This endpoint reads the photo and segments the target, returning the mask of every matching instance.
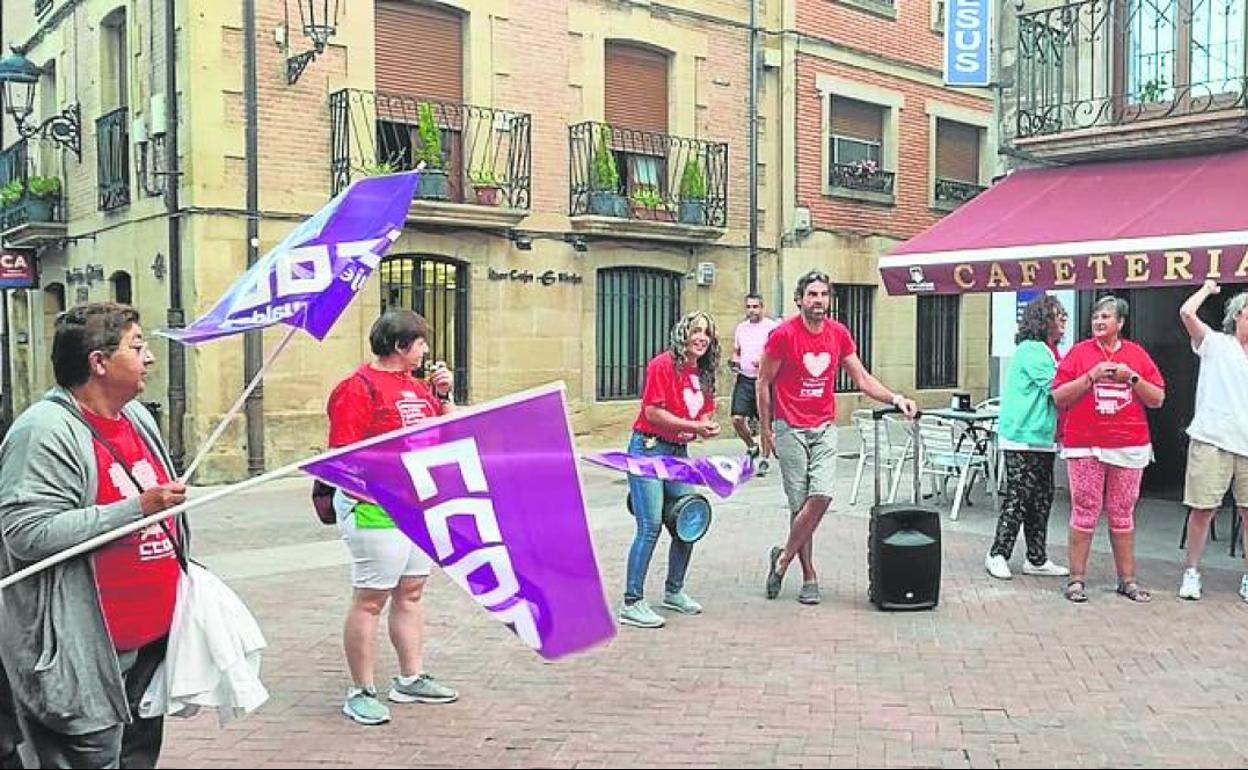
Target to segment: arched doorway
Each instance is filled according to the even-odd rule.
[[[422,315],[432,327],[427,364],[442,360],[455,373],[455,402],[466,403],[469,391],[468,362],[468,269],[466,264],[436,255],[420,254],[400,254],[386,257],[381,264],[381,306],[383,311],[392,308],[408,308]]]

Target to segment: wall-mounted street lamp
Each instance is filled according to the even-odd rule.
[[[48,138],[73,152],[81,161],[81,126],[79,106],[75,103],[66,106],[61,114],[51,116],[35,127],[27,122],[33,113],[34,93],[42,71],[16,50],[0,60],[0,85],[3,91],[4,109],[13,119],[19,135],[27,139],[37,136]]]
[[[275,30],[275,40],[286,59],[286,70],[288,86],[296,83],[306,66],[319,55],[323,53],[329,39],[336,34],[339,6],[339,0],[296,0],[300,17],[300,27],[304,35],[312,41],[313,48],[302,53],[292,55],[290,44],[291,28],[288,3],[284,3],[284,23]]]

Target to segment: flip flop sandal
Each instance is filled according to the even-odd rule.
[[[1116,589],[1117,593],[1137,603],[1146,603],[1151,601],[1151,594],[1146,590],[1140,587],[1137,581],[1133,581],[1120,582]]]
[[[1085,581],[1081,580],[1070,580],[1066,586],[1064,593],[1065,598],[1070,601],[1076,603],[1083,603],[1088,601],[1088,597],[1086,591]]]

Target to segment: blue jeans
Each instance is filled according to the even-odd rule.
[[[630,474],[628,478],[634,516],[636,520],[636,533],[628,554],[625,602],[632,603],[643,598],[646,575],[660,532],[663,528],[662,515],[665,498],[674,498],[696,492],[695,488],[687,484],[637,476]],[[665,589],[671,594],[682,590],[693,546],[673,536],[669,551],[668,571]],[[628,455],[643,457],[668,456],[688,457],[687,445],[666,442],[660,439],[653,448],[644,448],[645,437],[634,431],[628,446]]]

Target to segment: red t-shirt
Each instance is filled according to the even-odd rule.
[[[1065,410],[1061,418],[1061,442],[1063,446],[1077,448],[1116,448],[1144,446],[1151,443],[1145,408],[1129,383],[1096,382],[1081,398]],[[1137,344],[1123,339],[1119,348],[1112,353],[1106,352],[1094,338],[1076,344],[1059,364],[1053,383],[1053,389],[1082,377],[1101,361],[1111,361],[1128,367],[1145,380],[1159,387],[1165,388],[1164,379],[1148,353]]]
[[[838,321],[826,318],[819,333],[809,331],[800,314],[789,318],[772,332],[765,346],[765,355],[781,362],[773,384],[773,402],[775,416],[796,428],[812,428],[834,421],[836,417],[835,376],[842,360],[856,352],[856,346],[848,329]]]
[[[335,386],[327,404],[330,426],[328,442],[329,447],[339,447],[415,424],[422,420],[440,415],[445,412],[444,404],[436,397],[427,382],[416,378],[406,371],[382,371],[365,364]]]
[[[168,634],[176,602],[180,567],[173,546],[163,527],[158,523],[104,546],[93,555],[96,583],[105,622],[115,648],[120,651],[137,649]],[[141,437],[132,423],[124,416],[114,420],[84,410],[85,417],[118,451],[144,490],[170,480],[166,470]],[[103,505],[137,497],[141,494],[112,453],[98,441],[93,441],[99,480],[96,493],[96,504]]]
[[[672,443],[687,443],[696,437],[692,432],[675,433],[658,427],[645,418],[646,406],[659,406],[679,418],[697,421],[712,413],[715,407],[713,392],[703,390],[696,365],[689,365],[683,362],[678,369],[672,354],[665,351],[651,359],[647,366],[640,413],[633,425],[634,430],[659,436]]]

